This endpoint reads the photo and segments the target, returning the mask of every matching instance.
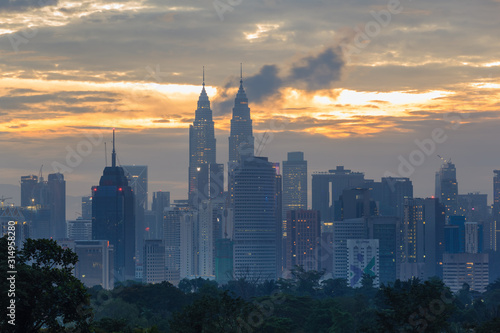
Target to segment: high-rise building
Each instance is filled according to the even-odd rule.
[[[131,187],[134,193],[134,210],[135,214],[136,244],[136,258],[142,260],[143,256],[142,252],[144,249],[144,239],[146,238],[145,221],[145,211],[148,207],[148,167],[144,165],[123,165],[122,167],[127,178],[129,186]]]
[[[283,179],[280,173],[280,167],[279,163],[272,163],[273,167],[275,171],[275,195],[276,213],[275,217],[276,221],[276,271],[277,277],[281,277],[285,263],[284,259],[283,226],[283,221],[284,217],[282,215],[283,200],[282,187]]]
[[[365,218],[359,218],[355,219],[348,219],[340,221],[334,221],[333,224],[333,278],[340,278],[345,279],[348,275],[348,263],[347,240],[360,239],[365,239],[367,234],[367,223]]]
[[[47,182],[49,194],[49,204],[51,215],[51,236],[56,239],[61,239],[66,237],[66,183],[63,174],[60,173],[48,174],[48,182]]]
[[[486,288],[489,283],[489,257],[487,253],[456,253],[451,254],[445,253],[443,256],[443,282],[450,288],[452,292],[456,293],[462,288],[464,283],[468,284],[472,290],[482,293],[486,290]]]
[[[180,220],[180,244],[179,248],[180,256],[180,279],[187,278],[191,279],[199,276],[199,259],[200,253],[199,246],[200,232],[198,214],[197,210],[191,209],[182,213]]]
[[[250,109],[248,105],[248,100],[243,85],[242,73],[241,71],[240,80],[240,86],[235,99],[235,104],[232,111],[232,116],[230,128],[229,145],[228,180],[228,190],[231,203],[234,201],[234,173],[238,163],[243,158],[254,155],[254,139],[252,125],[252,120],[250,114]]]
[[[377,239],[379,242],[379,274],[378,274],[380,283],[386,284],[390,282],[394,282],[399,276],[399,269],[401,253],[400,252],[400,218],[392,216],[377,216],[368,218],[368,239]]]
[[[492,244],[492,249],[497,252],[500,248],[500,170],[494,170],[493,189],[493,221],[491,229],[490,243]]]
[[[307,162],[304,158],[304,152],[289,152],[287,161],[283,161],[283,205],[282,214],[283,218],[286,218],[286,212],[290,210],[307,210]]]
[[[338,220],[362,218],[362,217],[366,218],[377,215],[377,211],[376,204],[371,198],[370,194],[370,190],[365,188],[355,188],[353,189],[345,189],[339,199],[339,203],[335,207],[335,219]]]
[[[407,199],[405,203],[405,213],[402,228],[402,256],[401,279],[405,280],[412,277],[407,275],[407,272],[414,272],[422,270],[415,277],[422,277],[426,279],[433,276],[442,276],[442,268],[441,263],[445,247],[444,242],[444,236],[445,218],[444,207],[437,198],[415,199]],[[409,266],[415,266],[411,269]],[[413,268],[418,267],[418,269]]]
[[[94,240],[108,240],[114,247],[114,259],[115,277],[116,281],[122,281],[135,278],[135,236],[136,232],[135,225],[134,200],[134,194],[125,175],[123,168],[116,165],[116,155],[114,141],[114,130],[113,133],[113,142],[112,163],[112,167],[105,167],[98,186],[92,186],[92,234]]]
[[[159,191],[157,192],[153,192],[152,206],[152,210],[155,214],[156,222],[154,225],[150,225],[150,234],[153,239],[163,239],[163,217],[165,208],[170,208],[170,192],[166,191]]]
[[[163,245],[162,240],[151,240],[149,239],[144,241],[143,261],[143,283],[160,283],[166,280],[165,273],[165,248]]]
[[[71,220],[67,221],[67,238],[73,240],[92,240],[92,220],[76,219],[78,220]]]
[[[104,289],[111,290],[114,286],[114,266],[113,261],[114,257],[113,252],[113,246],[108,243],[110,242],[103,240],[92,240],[88,241],[76,240],[74,243],[74,251],[78,256],[79,260],[75,267],[75,276],[81,280],[88,288],[99,285]]]
[[[436,172],[435,195],[445,207],[445,211],[446,217],[454,215],[457,215],[458,205],[457,199],[458,197],[458,186],[456,174],[456,169],[454,164],[449,161],[445,161],[442,165],[439,172]]]
[[[379,276],[379,239],[348,239],[346,243],[347,245],[347,261],[348,267],[347,269],[348,273],[346,277],[348,281],[348,285],[352,288],[357,288],[362,286],[362,279],[364,274],[365,274],[373,278],[373,286],[378,287],[380,283]]]
[[[220,284],[224,284],[233,279],[233,247],[234,243],[231,239],[227,238],[223,238],[221,239],[217,239],[215,243],[215,273],[216,281]]]
[[[236,278],[244,277],[249,278],[276,279],[276,259],[277,255],[276,242],[276,208],[276,171],[266,157],[252,157],[241,161],[234,173],[234,274]]]
[[[313,270],[320,271],[321,257],[321,224],[319,212],[312,210],[289,210],[287,213],[286,226],[287,230],[286,245],[286,262],[285,271],[291,271],[297,265],[303,267],[306,271]]]
[[[21,179],[21,207],[33,206],[35,187],[38,183],[38,177],[34,175],[30,175],[28,176],[22,176]]]
[[[87,220],[91,220],[92,218],[92,196],[83,196],[82,199],[81,208],[82,212],[81,215],[82,219]]]
[[[223,177],[222,165],[216,165],[216,141],[214,133],[214,123],[212,117],[212,112],[209,99],[205,89],[205,81],[203,72],[203,87],[200,95],[195,113],[195,119],[189,130],[189,167],[188,171],[189,183],[188,193],[190,206],[197,208],[201,201],[216,197],[223,192],[223,178],[221,183],[219,178]]]
[[[402,177],[398,178],[394,177],[385,177],[381,179],[382,187],[382,197],[379,203],[379,214],[385,216],[396,216],[400,218],[404,216],[404,200],[413,198],[413,186],[410,179]]]
[[[480,233],[481,227],[477,222],[465,222],[465,253],[478,253],[482,252],[481,231]]]
[[[184,208],[175,206],[171,207],[165,208],[163,215],[163,237],[166,255],[165,257],[166,271],[166,280],[176,285],[180,280],[180,239],[181,217],[184,212]]]
[[[312,210],[319,210],[322,221],[331,222],[335,220],[335,206],[339,204],[339,199],[344,190],[360,187],[364,186],[364,174],[346,169],[342,166],[337,166],[336,169],[325,172],[320,172],[312,174]]]

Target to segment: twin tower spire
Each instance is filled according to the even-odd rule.
[[[194,199],[207,184],[201,184],[206,182],[204,174],[206,169],[222,168],[222,165],[216,163],[216,141],[214,133],[214,124],[208,96],[205,89],[205,71],[203,66],[203,73],[202,90],[200,94],[195,113],[195,119],[189,130],[190,141],[189,148],[189,195],[191,204],[195,204]],[[240,84],[232,112],[231,127],[229,139],[229,163],[228,168],[232,169],[231,165],[238,162],[241,158],[247,155],[253,155],[254,151],[254,140],[248,100],[243,85],[243,73],[241,64],[240,69]]]

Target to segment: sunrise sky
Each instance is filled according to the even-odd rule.
[[[414,140],[430,139],[435,128],[441,128],[447,138],[411,172],[416,197],[434,195],[434,175],[441,163],[438,154],[456,163],[460,193],[478,191],[488,194],[491,203],[493,169],[500,169],[500,39],[500,0],[465,1],[461,0],[349,0],[304,1],[300,0],[202,0],[70,1],[0,0],[0,162],[0,184],[18,185],[21,175],[37,174],[43,163],[44,174],[53,172],[53,165],[67,165],[66,155],[90,136],[104,135],[104,141],[111,142],[111,128],[116,127],[118,156],[120,164],[145,164],[149,166],[150,192],[160,190],[171,191],[173,200],[187,198],[188,126],[193,120],[205,65],[207,90],[211,100],[216,130],[218,163],[227,163],[229,126],[232,105],[237,90],[241,63],[254,125],[257,153],[277,162],[285,160],[287,151],[304,151],[311,172],[328,170],[343,165],[378,181],[387,171],[397,175],[401,158],[408,159],[417,146]],[[69,196],[89,195],[91,185],[97,184],[105,163],[104,143],[98,143],[78,164],[65,171]],[[10,196],[13,186],[3,186],[0,195]],[[18,196],[10,202],[20,204]]]

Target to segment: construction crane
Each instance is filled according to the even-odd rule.
[[[439,155],[437,155],[445,164],[449,162],[451,163],[451,159],[445,160],[447,159],[445,159]]]
[[[5,197],[3,196],[0,198],[1,204],[2,209],[4,207],[4,203],[6,200],[13,199],[12,197]]]

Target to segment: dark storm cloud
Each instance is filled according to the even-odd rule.
[[[279,98],[280,89],[287,87],[291,87],[305,90],[311,92],[317,90],[332,88],[334,83],[340,80],[342,69],[344,65],[342,58],[340,49],[337,47],[329,47],[317,54],[304,57],[295,62],[287,69],[288,73],[281,73],[284,72],[278,65],[266,65],[262,66],[258,73],[244,79],[244,86],[249,100],[253,103],[259,103],[270,97]],[[223,114],[230,112],[234,97],[228,94],[228,88],[234,87],[234,78],[225,84],[223,89],[219,94],[218,98],[215,102],[215,109]]]
[[[58,0],[0,0],[0,11],[23,11],[28,9],[45,7],[46,6],[54,6],[58,4]]]

